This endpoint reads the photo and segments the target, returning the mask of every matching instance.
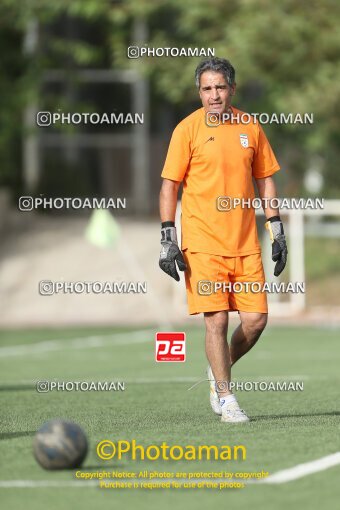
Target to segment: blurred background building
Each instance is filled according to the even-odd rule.
[[[340,149],[340,80],[338,23],[339,5],[335,0],[306,2],[258,0],[228,2],[217,0],[208,3],[202,0],[146,2],[134,0],[61,0],[54,5],[46,0],[2,0],[0,8],[1,71],[0,76],[0,261],[1,326],[50,325],[85,323],[155,323],[161,325],[196,319],[187,317],[184,284],[177,285],[158,269],[159,236],[158,199],[161,171],[172,130],[180,120],[200,106],[194,83],[194,71],[200,58],[162,57],[127,58],[128,47],[214,48],[216,56],[228,58],[235,66],[238,88],[234,103],[239,109],[250,112],[314,113],[313,125],[269,125],[263,126],[283,169],[276,178],[281,197],[321,197],[332,201],[340,199],[340,175],[337,165]],[[285,296],[271,298],[274,315],[285,320],[335,321],[340,311],[340,264],[339,251],[340,221],[337,204],[333,201],[329,214],[289,217],[288,243],[295,242],[285,278],[297,273],[306,280],[306,294],[301,301]],[[39,197],[127,197],[127,208],[112,211],[120,233],[106,248],[92,245],[85,236],[92,212],[88,210],[18,211],[18,198],[24,195]],[[118,280],[147,280],[149,289],[145,296],[71,295],[40,296],[38,290],[39,280]],[[144,124],[99,125],[79,124],[37,125],[37,111],[65,114],[79,112],[143,114]],[[273,266],[266,253],[269,242],[263,229],[264,217],[258,216],[258,226],[266,256],[266,272],[269,279]],[[299,264],[300,270],[292,273],[292,264]]]

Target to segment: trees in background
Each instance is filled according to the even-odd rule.
[[[47,0],[2,0],[0,11],[0,43],[1,47],[0,76],[0,182],[14,187],[20,184],[21,153],[19,149],[23,133],[23,112],[26,105],[40,97],[43,92],[41,78],[46,69],[66,69],[72,79],[72,70],[79,68],[102,68],[127,69],[137,65],[149,79],[153,108],[166,103],[187,114],[186,105],[198,99],[192,77],[198,58],[147,57],[140,61],[126,58],[127,47],[136,43],[135,19],[142,20],[147,30],[146,44],[151,47],[214,47],[216,55],[230,59],[237,71],[238,93],[234,103],[241,109],[252,112],[314,112],[314,124],[303,126],[264,126],[285,170],[281,176],[287,194],[303,194],[303,175],[313,165],[323,174],[325,185],[322,193],[326,196],[336,196],[340,189],[340,174],[337,168],[340,152],[340,64],[340,33],[338,29],[340,14],[340,3],[336,0],[282,0],[275,2],[268,0],[178,0],[169,1],[139,0],[112,1],[108,0],[62,0],[52,3]],[[31,22],[37,22],[38,42],[26,39]],[[60,89],[51,95],[51,104],[66,101]]]

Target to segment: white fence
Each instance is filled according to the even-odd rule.
[[[323,209],[319,208],[297,209],[283,209],[279,211],[284,224],[289,253],[287,266],[288,274],[286,278],[290,283],[305,282],[305,240],[306,234],[324,237],[329,234],[332,237],[340,237],[340,218],[335,222],[327,222],[321,221],[323,217],[328,216],[340,217],[340,200],[323,200]],[[306,293],[285,293],[286,300],[282,300],[282,295],[273,293],[268,295],[269,311],[272,316],[285,317],[289,317],[300,314],[306,309]],[[259,232],[262,248],[262,256],[267,282],[279,281],[281,280],[273,276],[274,264],[271,259],[271,244],[269,241],[269,236],[264,226],[265,221],[264,212],[260,209],[256,209],[256,216],[263,216],[263,230]],[[185,294],[182,286],[174,284],[174,300],[182,305],[185,301]],[[180,225],[181,205],[178,201],[176,216],[176,224],[178,232],[178,238],[181,239],[181,229]],[[314,217],[315,221],[307,223],[305,222]]]

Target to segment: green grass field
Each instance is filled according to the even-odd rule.
[[[238,392],[238,400],[252,419],[251,423],[239,426],[222,424],[210,410],[207,381],[188,391],[193,382],[204,377],[206,364],[204,350],[203,329],[187,329],[187,363],[154,363],[154,329],[135,331],[124,329],[81,329],[0,332],[1,400],[1,481],[26,480],[51,482],[56,487],[11,488],[0,486],[3,508],[32,510],[66,508],[98,509],[112,506],[128,508],[206,508],[219,504],[238,509],[252,509],[320,508],[337,508],[340,466],[282,484],[250,484],[243,489],[213,490],[209,489],[149,490],[102,489],[92,486],[64,486],[66,481],[75,481],[74,471],[47,472],[38,465],[32,455],[32,440],[35,432],[43,422],[56,417],[71,419],[83,427],[89,437],[90,449],[83,470],[155,471],[268,471],[274,473],[339,451],[339,359],[340,355],[339,330],[311,327],[268,327],[256,347],[233,368],[233,378],[242,381],[257,381],[298,380],[304,382],[304,392]],[[183,445],[190,444],[244,444],[247,449],[247,461],[143,461],[101,461],[96,454],[96,444],[103,439],[135,439],[142,445],[166,443]],[[125,392],[61,392],[37,393],[34,383],[39,380],[78,381],[125,381]]]

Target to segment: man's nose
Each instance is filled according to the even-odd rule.
[[[220,98],[218,89],[216,87],[211,89],[211,98],[215,100],[218,100]]]

